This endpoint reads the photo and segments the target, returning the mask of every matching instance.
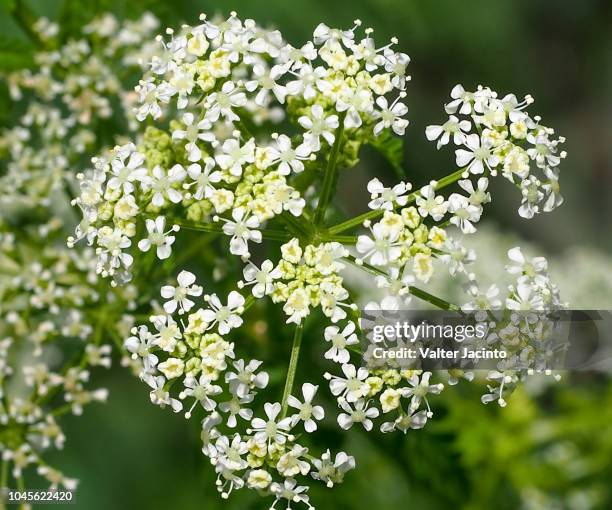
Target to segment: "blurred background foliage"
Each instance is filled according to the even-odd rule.
[[[231,2],[187,0],[28,0],[0,0],[0,70],[32,66],[35,47],[22,25],[8,13],[18,8],[21,16],[46,16],[60,23],[66,40],[98,13],[109,11],[120,17],[134,19],[148,9],[166,26],[180,27],[181,22],[196,23],[199,12],[227,14],[229,10],[279,28],[291,44],[301,44],[319,22],[346,28],[358,17],[374,29],[379,45],[397,35],[400,49],[410,54],[413,80],[408,89],[411,125],[405,137],[404,167],[408,181],[420,184],[449,173],[454,165],[452,150],[439,151],[424,139],[424,126],[444,119],[443,105],[452,86],[460,82],[469,89],[484,84],[502,93],[532,94],[537,101],[531,109],[567,138],[568,157],[561,167],[562,188],[566,201],[562,208],[527,221],[517,217],[517,194],[504,191],[505,183],[495,182],[491,191],[498,196],[487,210],[490,226],[484,242],[501,254],[512,244],[498,232],[508,230],[531,242],[538,253],[552,257],[552,272],[566,277],[561,288],[573,306],[612,308],[611,284],[595,294],[579,282],[591,278],[593,286],[610,277],[612,240],[612,3],[608,0],[515,0],[506,3],[487,0],[335,0],[236,0]],[[312,497],[321,509],[375,508],[552,509],[612,508],[612,388],[607,377],[577,374],[552,387],[537,380],[516,394],[505,409],[479,404],[479,387],[468,385],[453,388],[437,400],[436,418],[424,430],[384,437],[352,431],[341,435],[333,422],[322,428],[328,444],[354,452],[360,468],[351,473],[345,484],[332,491],[313,487]],[[81,479],[77,499],[79,508],[176,508],[227,509],[268,508],[264,500],[241,490],[227,502],[218,498],[211,469],[199,449],[198,426],[148,404],[147,389],[119,365],[98,380],[112,391],[108,405],[91,407],[83,418],[66,418],[67,445],[57,458],[50,460]],[[363,152],[359,166],[341,179],[339,200],[350,214],[364,211],[365,184],[374,173],[391,182],[395,173],[375,152]],[[252,331],[253,339],[269,339],[267,356],[279,358],[289,351],[271,319],[267,331]],[[0,126],[11,126],[15,111],[4,83],[0,83]],[[320,333],[316,325],[306,335],[314,340]],[[307,355],[320,360],[316,346]]]

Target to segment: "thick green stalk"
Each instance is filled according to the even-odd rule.
[[[299,324],[296,328],[294,335],[291,353],[285,384],[282,400],[282,411],[281,418],[285,417],[287,413],[288,399],[291,394],[296,373],[303,333],[303,324]]]
[[[324,219],[326,210],[334,194],[337,178],[338,171],[337,162],[344,129],[344,120],[347,112],[342,112],[339,117],[339,124],[335,132],[335,140],[331,150],[330,156],[327,165],[314,219],[316,225],[321,225]]]
[[[328,234],[336,234],[360,225],[365,221],[369,219],[373,219],[383,214],[385,210],[377,209],[362,214],[333,226],[328,229]],[[459,180],[467,169],[461,168],[437,181],[436,190],[439,190]],[[416,191],[408,195],[407,205],[413,203],[419,195],[420,191]]]

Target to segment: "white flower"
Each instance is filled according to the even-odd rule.
[[[326,373],[325,378],[329,380],[330,391],[335,396],[344,398],[349,402],[354,402],[363,397],[367,394],[369,388],[365,381],[368,376],[368,372],[366,368],[362,367],[358,369],[352,364],[347,363],[342,365],[341,369],[346,378],[343,378]]]
[[[451,94],[452,101],[445,105],[446,112],[450,114],[456,112],[459,108],[459,113],[465,115],[472,113],[473,94],[469,92],[466,92],[462,85],[458,84],[451,90]]]
[[[356,247],[357,251],[362,255],[362,259],[368,259],[371,264],[375,266],[384,266],[398,259],[401,254],[401,248],[398,240],[400,232],[396,231],[390,231],[384,228],[381,223],[376,223],[371,229],[372,237],[364,235],[360,235],[357,240]]]
[[[179,315],[189,311],[195,303],[188,298],[188,296],[200,296],[203,290],[201,286],[197,285],[193,285],[196,279],[195,275],[188,271],[182,270],[177,277],[178,286],[165,285],[161,289],[161,296],[166,299],[170,299],[163,306],[165,311],[170,314],[174,313],[178,307]]]
[[[354,30],[347,30],[343,31],[338,29],[329,28],[325,23],[320,23],[315,29],[313,33],[313,41],[315,45],[319,46],[324,44],[327,45],[338,42],[342,42],[346,48],[351,49],[354,45]],[[361,24],[356,22],[356,27]]]
[[[518,146],[514,146],[503,156],[503,176],[512,182],[514,182],[513,177],[515,175],[521,179],[526,179],[530,171],[530,162],[528,154],[525,150]]]
[[[135,359],[140,358],[143,363],[143,368],[145,373],[151,373],[158,362],[158,357],[154,354],[151,351],[154,346],[155,338],[148,330],[147,326],[141,326],[132,330],[132,336],[126,339],[124,343],[124,346],[128,352],[132,353],[132,358]]]
[[[442,125],[433,125],[427,126],[425,131],[427,139],[430,141],[438,140],[437,145],[438,149],[449,142],[451,136],[455,145],[462,145],[466,140],[466,136],[463,132],[468,132],[472,126],[468,120],[459,120],[456,116],[450,115],[448,121]]]
[[[262,389],[266,387],[269,380],[269,376],[264,370],[256,374],[256,370],[263,364],[258,360],[252,360],[245,366],[244,360],[240,359],[233,363],[236,372],[228,372],[225,376],[225,381],[229,384],[231,392],[241,398],[246,398],[252,388]]]
[[[245,302],[244,297],[236,291],[232,291],[228,296],[228,300],[227,305],[223,305],[215,293],[204,298],[212,308],[212,310],[205,310],[205,319],[211,326],[218,323],[218,330],[220,335],[225,335],[232,329],[236,328],[242,325],[243,321],[240,315],[243,311],[243,306]]]
[[[303,503],[307,505],[309,510],[314,510],[313,506],[309,504],[309,497],[304,493],[308,490],[308,486],[298,486],[296,481],[292,478],[286,478],[282,484],[275,482],[270,485],[271,492],[275,495],[276,499],[271,508],[275,508],[276,503],[282,499],[285,499],[289,505],[293,502],[296,503]],[[290,509],[292,507],[288,506],[286,508]]]
[[[196,200],[201,200],[204,198],[211,198],[216,188],[212,185],[219,183],[222,178],[222,173],[218,170],[211,172],[215,166],[215,160],[212,158],[206,158],[204,170],[201,168],[200,164],[196,163],[191,164],[187,169],[187,173],[193,182],[184,185],[185,190],[195,186],[196,190],[193,196]],[[188,194],[185,198],[191,198]]]
[[[224,218],[215,217],[215,221],[220,220],[224,222],[223,231],[226,235],[231,236],[230,245],[230,253],[247,258],[250,254],[247,242],[252,241],[256,243],[261,243],[262,239],[262,235],[260,231],[256,230],[259,226],[259,221],[256,216],[249,216],[245,209],[240,207],[232,211],[233,222]]]
[[[280,268],[274,266],[270,260],[266,260],[261,264],[261,268],[258,268],[250,261],[243,271],[244,279],[244,285],[253,285],[252,294],[256,297],[260,298],[273,291],[273,281],[281,277],[281,272]]]
[[[469,234],[474,233],[476,229],[473,224],[474,223],[479,221],[482,213],[482,207],[473,205],[465,196],[454,193],[449,197],[448,203],[449,203],[448,211],[454,215],[449,221],[459,227],[464,234]]]
[[[194,397],[194,402],[192,406],[185,414],[185,418],[190,418],[195,405],[198,403],[207,411],[213,411],[216,406],[216,402],[209,397],[219,395],[222,391],[222,387],[213,384],[207,375],[202,375],[198,378],[191,376],[187,376],[184,381],[184,385],[185,389],[179,394],[179,398],[184,399],[188,397]]]
[[[439,394],[445,386],[441,383],[431,385],[429,382],[431,376],[431,372],[424,372],[421,376],[420,381],[418,375],[413,375],[408,381],[410,388],[406,387],[402,389],[402,396],[407,397],[411,397],[410,406],[410,412],[414,413],[419,407],[423,399],[427,406],[427,416],[431,418],[432,414],[426,396],[428,393],[435,394]]]
[[[420,196],[416,197],[416,202],[419,214],[424,218],[431,216],[434,221],[439,221],[446,214],[448,206],[443,197],[439,195],[437,197],[435,193],[436,182],[432,181],[429,185],[422,187],[420,191]]]
[[[134,191],[133,181],[141,181],[147,174],[146,168],[142,166],[144,162],[144,156],[141,152],[136,152],[133,144],[129,144],[118,151],[117,155],[111,162],[111,167],[113,175],[109,180],[107,186],[111,189],[123,188],[124,193],[128,194]]]
[[[476,257],[474,250],[468,250],[457,241],[455,239],[447,238],[445,249],[448,251],[438,256],[441,261],[449,266],[449,274],[452,276],[465,271],[465,265],[473,263]]]
[[[175,413],[182,411],[182,403],[177,399],[170,397],[169,392],[164,389],[166,381],[163,376],[148,376],[143,379],[152,389],[150,393],[150,398],[152,403],[163,408],[169,404]]]
[[[289,316],[287,323],[291,323],[300,324],[302,319],[310,313],[310,300],[308,294],[302,287],[297,287],[289,296],[283,308],[284,312]]]
[[[323,109],[319,104],[315,104],[311,107],[309,116],[302,116],[297,120],[303,128],[307,130],[304,134],[304,142],[310,146],[312,150],[316,152],[320,150],[320,138],[323,137],[330,146],[333,145],[335,138],[334,132],[337,128],[339,123],[337,115],[330,115],[326,117]]]
[[[398,101],[405,96],[405,93],[401,93],[389,107],[387,100],[384,96],[381,96],[376,99],[376,103],[380,110],[374,110],[374,117],[381,120],[374,126],[374,135],[378,136],[383,129],[387,128],[391,128],[397,135],[402,136],[405,134],[405,130],[409,123],[407,119],[402,118],[408,113],[408,109],[406,105]]]
[[[272,146],[268,148],[268,156],[270,165],[278,164],[278,170],[281,175],[289,175],[292,171],[298,173],[304,171],[304,165],[302,161],[310,159],[310,155],[312,151],[311,147],[305,143],[300,145],[294,150],[291,145],[291,139],[285,135],[279,135],[276,140],[276,147]]]
[[[261,490],[265,489],[271,484],[272,480],[272,476],[266,471],[262,469],[255,469],[250,471],[247,480],[247,486],[250,488]]]
[[[268,70],[264,65],[256,64],[253,68],[253,75],[255,79],[245,83],[245,88],[250,92],[260,89],[255,98],[255,104],[262,107],[266,106],[270,91],[274,94],[279,103],[284,103],[287,89],[276,81],[284,74],[284,68],[280,66],[275,66]]]
[[[300,458],[307,453],[308,449],[299,445],[294,445],[288,452],[283,454],[279,459],[276,465],[276,469],[282,476],[289,477],[300,474],[305,475],[310,471],[310,464],[305,460]]]
[[[157,315],[150,318],[151,322],[157,330],[159,332],[153,336],[154,340],[154,344],[161,348],[163,350],[170,353],[173,351],[176,346],[177,342],[182,336],[181,332],[172,317],[165,315]]]
[[[171,245],[175,242],[175,237],[168,234],[178,231],[179,229],[178,225],[174,225],[169,231],[165,232],[165,217],[159,216],[154,220],[150,219],[146,219],[146,228],[148,233],[148,237],[139,241],[138,247],[141,251],[146,252],[153,246],[156,246],[156,254],[159,259],[167,259],[171,254]]]
[[[143,121],[149,114],[155,119],[159,118],[162,113],[159,102],[167,104],[174,93],[173,88],[167,83],[163,82],[159,86],[155,84],[153,78],[149,78],[145,81],[141,80],[135,90],[139,95],[139,99],[142,105],[135,109],[138,121]]]
[[[466,290],[467,294],[473,297],[471,301],[462,305],[462,310],[468,311],[477,310],[490,310],[497,309],[501,306],[501,302],[497,297],[499,294],[499,288],[495,285],[491,285],[485,292],[481,291],[476,284],[471,284]]]
[[[253,163],[255,158],[254,154],[255,148],[255,143],[253,139],[248,140],[242,147],[237,139],[229,138],[223,144],[221,148],[222,152],[217,154],[215,158],[218,164],[223,170],[227,170],[233,175],[237,177],[242,176],[242,169],[245,164]]]
[[[216,442],[215,445],[216,454],[214,458],[215,462],[227,470],[232,471],[244,470],[248,465],[247,461],[241,457],[248,452],[248,444],[242,440],[239,434],[235,434],[232,439],[231,444],[228,436],[220,436]]]
[[[408,198],[405,194],[412,188],[411,184],[402,182],[398,183],[392,188],[386,188],[376,177],[368,182],[367,188],[371,195],[371,200],[368,205],[371,209],[379,209],[392,210],[396,204],[400,206],[406,205]]]
[[[420,280],[427,283],[433,274],[434,270],[432,258],[430,254],[422,253],[418,253],[413,257],[413,262],[412,269],[416,277]]]
[[[197,144],[198,140],[206,141],[211,143],[216,141],[214,134],[210,132],[212,125],[210,121],[205,118],[196,123],[193,113],[185,113],[183,116],[183,123],[186,129],[177,129],[172,132],[172,138],[175,140],[185,139],[187,141],[185,148],[188,154],[188,160],[192,162],[200,161],[201,157],[201,151]]]
[[[152,175],[146,178],[143,183],[144,188],[153,190],[152,204],[157,207],[163,207],[166,203],[166,198],[175,204],[179,203],[182,199],[182,194],[173,186],[185,180],[186,175],[186,171],[180,164],[176,164],[167,172],[158,165],[153,168]]]
[[[379,410],[375,407],[368,407],[370,402],[359,398],[354,404],[354,409],[347,400],[343,400],[339,401],[339,405],[344,412],[339,414],[337,418],[338,423],[342,429],[347,430],[351,428],[356,423],[361,423],[365,430],[368,431],[372,430],[373,426],[372,418],[373,419],[379,416]]]
[[[243,406],[243,405],[252,403],[254,399],[254,394],[248,393],[241,397],[233,394],[231,400],[219,404],[219,409],[223,412],[228,414],[226,423],[228,427],[233,428],[237,427],[237,415],[244,420],[249,421],[252,419],[253,413],[252,409]]]
[[[250,422],[254,433],[254,440],[259,443],[270,443],[275,442],[281,444],[285,444],[288,433],[292,426],[292,421],[289,417],[278,419],[281,409],[281,404],[266,402],[264,405],[264,411],[268,419],[255,418]]]
[[[304,421],[304,429],[309,433],[314,432],[317,428],[316,420],[323,420],[325,412],[321,406],[313,406],[312,401],[319,387],[309,383],[304,383],[302,386],[302,391],[304,402],[300,402],[297,398],[292,395],[289,396],[288,401],[288,405],[298,410],[299,412],[293,416],[293,427],[300,421]]]
[[[544,195],[541,189],[541,183],[535,176],[531,175],[521,181],[520,186],[522,197],[521,205],[518,210],[519,215],[524,218],[533,218],[534,215],[540,212],[540,207],[539,207]]]
[[[399,52],[395,52],[390,48],[386,48],[383,53],[384,57],[384,66],[386,71],[392,74],[391,84],[399,90],[404,90],[407,81],[410,80],[410,76],[405,75],[407,66],[410,62],[410,58],[407,54]]]
[[[548,213],[563,204],[564,198],[560,195],[559,178],[559,169],[544,168],[544,173],[548,180],[543,182],[542,188],[544,195],[542,198],[543,204],[542,210]]]
[[[532,284],[522,281],[518,283],[514,293],[506,299],[506,305],[508,309],[518,311],[541,310],[544,308],[544,302],[542,297],[533,286]]]
[[[486,166],[491,172],[499,163],[499,157],[493,153],[490,144],[488,140],[481,140],[480,136],[476,134],[471,134],[466,137],[464,144],[468,150],[464,149],[458,149],[455,151],[456,157],[456,162],[459,167],[467,167],[466,170],[474,174],[482,174]]]
[[[355,461],[354,457],[348,455],[344,452],[339,452],[332,463],[330,451],[328,449],[321,457],[321,459],[315,459],[312,461],[316,471],[311,472],[311,476],[316,480],[320,480],[326,483],[327,488],[333,487],[335,483],[342,483],[345,473],[355,468]]]
[[[398,408],[400,403],[401,393],[400,391],[394,388],[388,388],[380,395],[379,399],[381,404],[381,408],[383,413],[387,413]]]
[[[339,97],[336,103],[336,109],[340,112],[346,112],[344,120],[344,126],[348,129],[361,127],[362,123],[361,113],[370,113],[373,108],[373,103],[371,91],[361,88],[356,90],[348,89]]]
[[[222,115],[227,121],[238,121],[239,117],[233,112],[232,108],[239,108],[246,105],[247,101],[246,95],[231,81],[226,81],[219,92],[215,92],[209,95],[205,102],[206,119],[214,124]]]
[[[508,257],[512,263],[506,267],[507,272],[511,274],[518,274],[534,280],[541,285],[547,278],[548,263],[545,257],[536,257],[530,260],[525,257],[522,252],[520,247],[513,247],[508,252]]]
[[[332,346],[324,354],[325,358],[334,361],[334,362],[344,364],[348,362],[350,358],[350,354],[346,347],[352,345],[358,344],[359,342],[355,333],[355,323],[351,321],[347,323],[347,324],[342,331],[336,326],[329,326],[325,328],[324,335],[326,341],[331,342]]]
[[[392,422],[386,422],[382,424],[380,430],[384,433],[388,433],[397,429],[401,431],[405,434],[409,429],[420,429],[424,427],[428,419],[426,410],[422,410],[411,414],[405,413],[402,414]]]
[[[458,181],[459,186],[466,191],[469,195],[468,199],[470,203],[476,206],[480,206],[491,201],[491,196],[489,192],[487,192],[489,182],[487,177],[480,177],[477,182],[477,188],[475,189],[472,181],[468,179]]]

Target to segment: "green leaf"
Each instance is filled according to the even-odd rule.
[[[406,177],[402,164],[404,155],[404,144],[403,139],[393,134],[390,130],[386,129],[377,136],[372,138],[368,143],[378,151],[389,163],[392,167],[398,179],[405,179]]]
[[[0,36],[0,71],[10,71],[30,67],[34,64],[33,52],[33,48],[22,41],[17,39],[11,39]]]

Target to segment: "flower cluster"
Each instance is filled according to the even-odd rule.
[[[77,483],[43,461],[44,451],[51,448],[62,449],[66,438],[57,420],[66,413],[80,415],[88,403],[106,401],[108,391],[103,388],[91,389],[90,374],[98,367],[109,368],[111,364],[111,346],[104,342],[103,332],[121,338],[131,328],[132,320],[125,312],[134,306],[134,288],[126,287],[107,293],[97,286],[91,252],[78,253],[54,246],[53,239],[64,235],[60,221],[54,217],[48,224],[39,226],[39,233],[30,228],[17,234],[0,227],[0,313],[3,319],[0,325],[0,451],[3,462],[11,466],[11,474],[18,483],[23,480],[23,471],[32,466],[56,488],[60,485],[72,490]],[[39,244],[31,242],[38,237]]]
[[[537,213],[551,211],[562,204],[563,199],[560,194],[558,165],[566,155],[565,151],[559,152],[558,146],[566,140],[562,137],[553,138],[554,130],[541,124],[539,115],[532,118],[525,110],[534,100],[529,94],[520,102],[514,94],[509,94],[500,99],[496,92],[487,87],[480,87],[474,92],[468,92],[460,84],[451,90],[452,101],[444,107],[450,119],[443,124],[427,126],[426,133],[428,140],[437,142],[438,149],[452,141],[458,147],[455,151],[457,165],[465,170],[465,174],[496,176],[498,172],[521,190],[522,202],[518,212],[522,217],[531,218]],[[534,172],[532,165],[541,172],[540,177]]]
[[[345,318],[347,314],[345,308],[351,308],[350,304],[346,302],[349,297],[348,291],[342,286],[343,280],[339,273],[345,266],[340,260],[348,254],[348,250],[338,243],[325,243],[317,245],[308,245],[302,251],[298,239],[293,239],[281,247],[282,258],[278,265],[269,275],[276,280],[272,283],[269,293],[275,303],[284,302],[283,309],[288,317],[287,323],[300,324],[304,318],[311,313],[310,308],[320,306],[323,313],[334,323]],[[258,272],[255,276],[256,279],[262,272]],[[246,278],[248,267],[245,271]]]
[[[67,189],[70,195],[75,173],[74,166],[82,163],[84,154],[101,149],[100,132],[114,115],[124,119],[109,135],[110,139],[124,131],[127,126],[135,127],[132,105],[136,96],[129,86],[129,75],[140,72],[139,61],[149,59],[151,49],[143,46],[159,23],[148,13],[139,20],[120,23],[111,15],[104,15],[83,27],[81,37],[59,47],[58,26],[41,18],[34,27],[44,41],[45,48],[35,54],[36,68],[17,71],[6,76],[12,100],[16,105],[27,104],[27,110],[14,112],[19,116],[18,124],[0,133],[0,154],[7,155],[6,165],[0,163],[0,191],[4,201],[21,206],[49,206],[54,191]]]
[[[298,49],[284,43],[278,31],[264,32],[250,20],[243,22],[234,15],[218,25],[204,19],[201,25],[184,28],[179,35],[169,31],[172,38],[150,62],[150,71],[137,87],[141,103],[135,114],[140,121],[149,116],[161,120],[171,101],[181,113],[165,129],[147,129],[142,143],[117,147],[109,159],[97,159],[96,169],[81,181],[81,196],[75,201],[83,209],[84,221],[77,230],[76,240],[86,236],[91,244],[96,241],[100,273],[122,282],[130,277],[132,237],[146,235],[137,225],[146,216],[165,217],[154,225],[173,222],[175,217],[192,221],[213,220],[230,239],[230,252],[248,259],[251,243],[261,243],[261,229],[268,220],[285,213],[299,217],[306,202],[287,181],[293,175],[315,167],[335,143],[342,144],[346,153],[353,144],[386,131],[404,134],[406,108],[399,100],[405,95],[407,55],[394,52],[389,45],[376,49],[369,29],[362,40],[355,39],[358,23],[349,31],[337,31],[320,24],[312,40]],[[282,119],[260,114],[284,103],[298,131],[294,136],[274,133],[260,141],[250,133],[249,126]],[[149,242],[164,247],[159,256],[168,256],[172,235],[147,224]],[[336,140],[336,132],[345,133],[345,138]]]
[[[163,308],[150,315],[151,326],[136,326],[124,345],[138,363],[154,404],[202,417],[203,452],[215,467],[220,494],[247,487],[275,497],[272,509],[282,500],[310,505],[306,475],[332,486],[356,463],[348,454],[311,456],[308,441],[321,419],[329,419],[344,430],[358,424],[369,431],[380,416],[380,431],[421,429],[434,414],[428,397],[475,375],[461,369],[442,373],[443,382],[419,367],[412,370],[358,368],[355,358],[361,326],[358,309],[350,294],[349,267],[355,266],[368,275],[368,291],[377,286],[385,292],[384,299],[366,304],[366,309],[399,309],[413,296],[433,306],[458,312],[461,308],[417,286],[448,278],[466,280],[470,300],[463,309],[493,309],[502,303],[493,287],[482,292],[470,267],[476,258],[455,233],[473,234],[490,199],[489,179],[498,169],[522,189],[536,179],[519,165],[524,155],[547,173],[559,163],[551,130],[530,119],[512,95],[500,100],[486,88],[448,105],[449,112],[470,116],[479,135],[468,134],[472,122],[464,120],[426,129],[428,138],[457,143],[459,171],[418,188],[404,181],[387,188],[378,178],[368,183],[369,211],[333,226],[326,223],[340,169],[355,166],[360,146],[375,141],[382,146],[405,132],[407,108],[404,104],[408,56],[392,49],[396,41],[377,49],[368,28],[359,36],[360,21],[347,31],[318,25],[311,40],[297,48],[286,43],[278,31],[265,30],[233,14],[218,24],[201,17],[201,24],[168,32],[136,90],[139,96],[135,117],[150,124],[141,135],[94,159],[94,169],[80,176],[81,194],[74,202],[84,214],[69,245],[84,237],[95,249],[98,274],[122,285],[132,278],[139,285],[139,270],[157,257],[175,272],[183,263],[173,251],[179,231],[194,230],[213,238],[221,234],[224,270],[211,272],[231,290],[224,299],[204,292],[193,273],[180,271],[174,283],[162,286]],[[240,357],[234,330],[246,322],[245,312],[256,300],[267,298],[282,306],[287,323],[296,326],[283,396],[267,398],[273,389],[260,360]],[[338,363],[339,374],[324,373],[337,408],[330,410],[313,402],[319,386],[305,382],[297,399],[293,387],[305,323],[317,314],[326,322],[324,363]],[[503,303],[510,311],[563,306],[541,260],[528,261],[513,249],[517,279]],[[500,401],[528,374],[509,365],[491,373],[486,401]],[[460,189],[446,196],[440,190],[456,182]],[[341,233],[362,226],[366,229],[353,236]],[[276,133],[286,116],[288,132]],[[302,422],[306,434],[298,436],[294,429]],[[541,185],[542,194],[552,186],[548,181]],[[262,406],[256,396],[267,394]]]
[[[163,286],[161,294],[167,300],[164,304],[165,314],[150,316],[151,328],[143,325],[132,329],[133,335],[125,340],[125,346],[142,365],[141,378],[151,387],[150,398],[154,404],[179,412],[188,406],[185,417],[190,419],[196,407],[204,411],[203,430],[203,453],[208,456],[217,473],[217,487],[224,499],[234,490],[245,486],[272,495],[278,500],[301,502],[310,507],[306,486],[297,485],[296,477],[309,475],[331,486],[342,481],[345,472],[354,467],[354,459],[343,452],[338,453],[333,461],[328,449],[319,459],[310,455],[306,446],[298,443],[292,430],[301,423],[308,434],[317,430],[317,422],[325,416],[323,408],[312,403],[319,386],[307,383],[302,386],[303,401],[291,396],[284,403],[268,402],[264,404],[264,418],[254,416],[253,405],[257,393],[267,387],[269,376],[261,367],[262,362],[255,359],[248,361],[236,357],[234,343],[230,339],[232,330],[243,325],[242,316],[253,301],[233,290],[223,302],[216,294],[203,294],[203,308],[189,298],[202,296],[203,289],[195,283],[195,275],[183,270],[177,277],[177,286]],[[172,314],[180,316],[178,323]],[[288,408],[296,409],[288,415]]]
[[[32,68],[5,75],[13,103],[15,124],[0,133],[0,317],[0,453],[3,463],[3,485],[22,486],[25,472],[36,469],[54,487],[74,488],[76,482],[45,462],[45,450],[52,448],[61,449],[66,439],[61,427],[61,416],[67,413],[80,415],[87,404],[107,400],[107,389],[94,387],[90,379],[99,367],[110,368],[113,340],[122,349],[121,341],[134,323],[131,314],[136,305],[136,288],[129,286],[112,290],[97,281],[93,251],[88,248],[78,251],[68,250],[64,243],[67,233],[65,224],[67,196],[71,196],[76,173],[83,168],[86,152],[100,151],[117,136],[136,126],[131,107],[135,96],[130,84],[130,76],[142,72],[139,60],[149,61],[153,46],[148,42],[158,22],[152,15],[144,15],[140,20],[119,22],[113,15],[103,15],[84,27],[78,37],[62,45],[59,26],[43,18],[34,23],[32,30],[40,40],[41,49],[35,54]]]

